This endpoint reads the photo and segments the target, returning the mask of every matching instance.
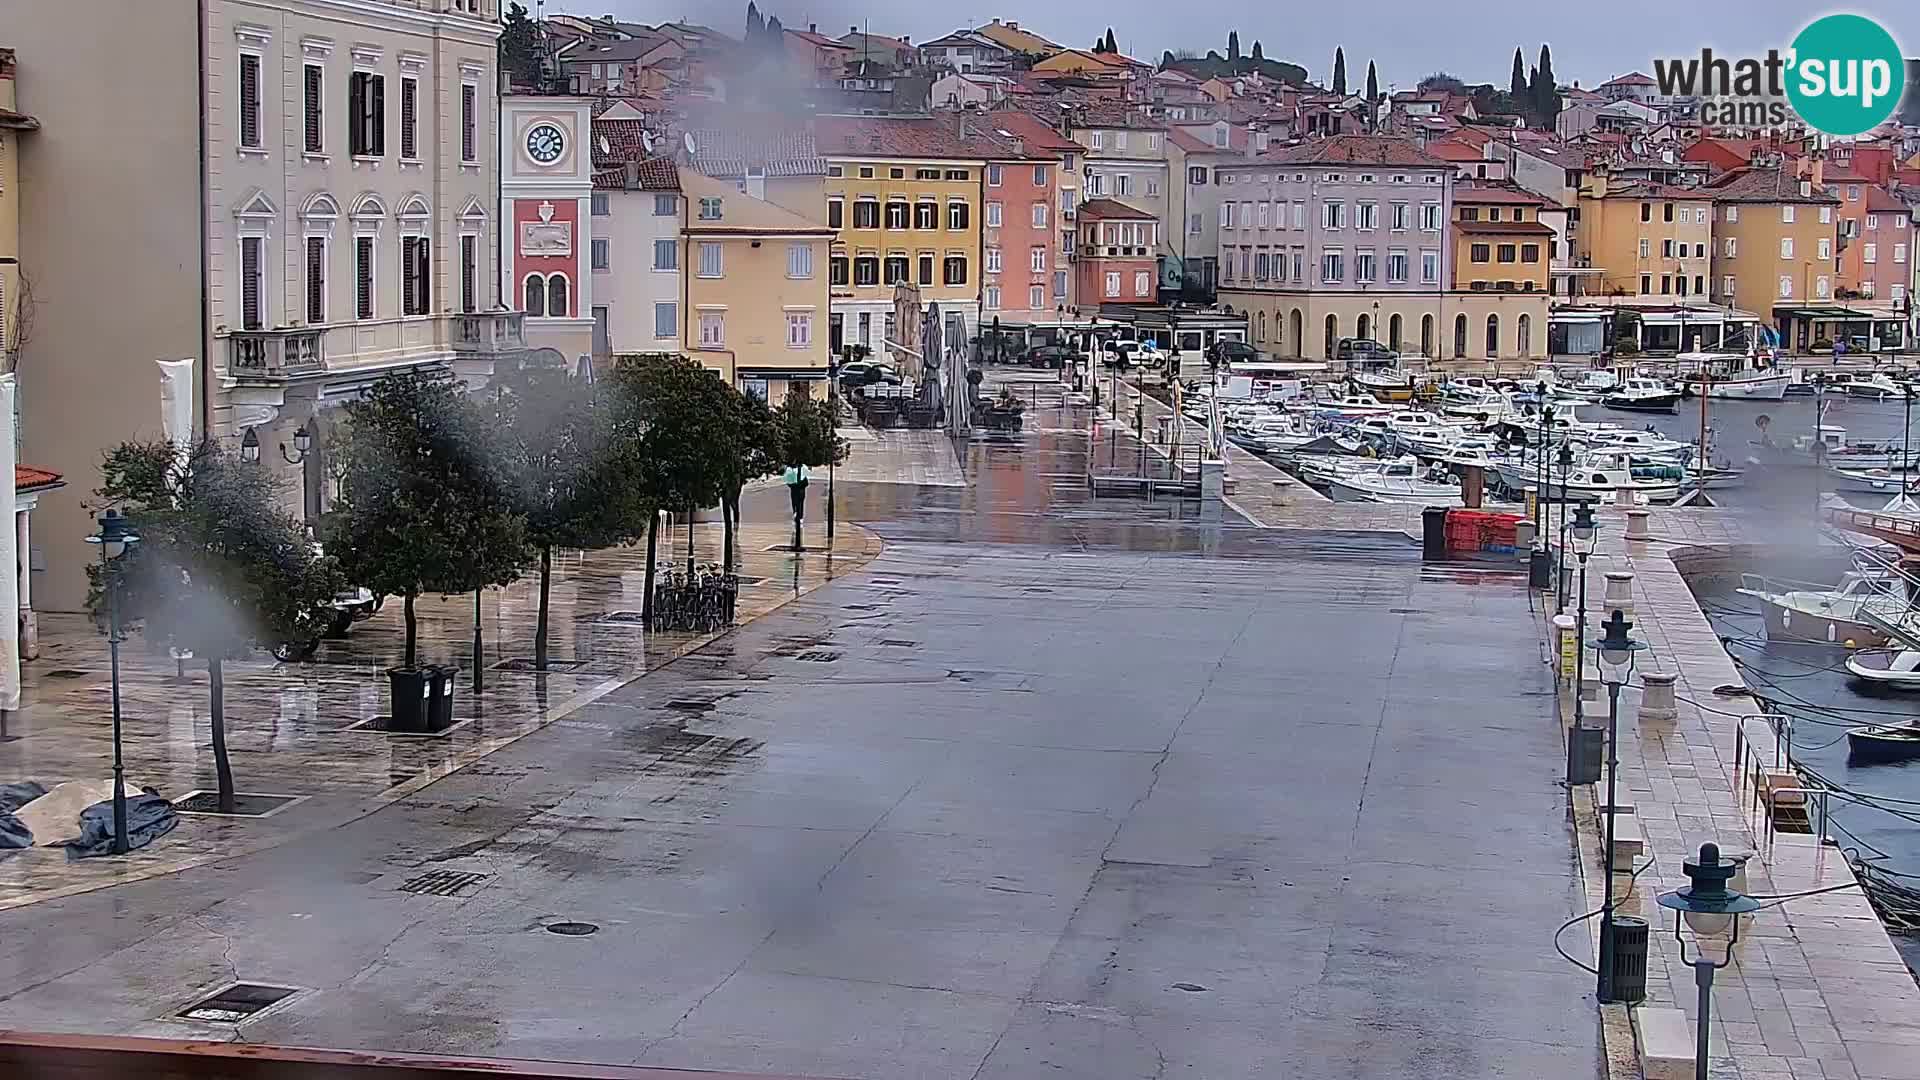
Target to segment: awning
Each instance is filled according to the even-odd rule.
[[[1901,320],[1901,315],[1837,306],[1815,307],[1811,306],[1777,307],[1773,308],[1775,317],[1803,318],[1812,321],[1836,321]]]

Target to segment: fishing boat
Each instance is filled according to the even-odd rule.
[[[1843,386],[1844,392],[1851,397],[1880,401],[1905,397],[1909,391],[1906,386],[1893,380],[1889,375],[1883,372],[1853,373]],[[1836,384],[1830,384],[1832,390]]]
[[[1891,496],[1902,493],[1912,493],[1920,476],[1909,470],[1878,468],[1867,469],[1851,467],[1829,466],[1825,469],[1826,489],[1839,494],[1863,494]]]
[[[1386,414],[1394,411],[1394,407],[1383,403],[1371,394],[1361,393],[1349,393],[1312,404],[1313,408],[1322,415],[1336,418],[1355,419]]]
[[[1348,377],[1356,392],[1367,393],[1384,402],[1401,403],[1411,402],[1416,394],[1413,374],[1395,369],[1388,369],[1374,372],[1356,372]]]
[[[1579,379],[1569,384],[1549,385],[1549,394],[1559,398],[1590,403],[1600,402],[1607,396],[1620,390],[1620,381],[1617,375],[1609,370],[1589,370],[1582,373]]]
[[[1681,482],[1679,478],[1635,476],[1630,453],[1622,450],[1602,451],[1595,450],[1564,472],[1556,466],[1550,469],[1543,494],[1548,499],[1612,503],[1620,491],[1628,491],[1638,500],[1655,503],[1671,502],[1679,497]],[[1502,482],[1512,490],[1523,490],[1525,485],[1538,482],[1530,479],[1524,466],[1510,468],[1503,465],[1501,472]]]
[[[1888,763],[1920,759],[1920,725],[1910,722],[1902,725],[1870,726],[1851,728],[1847,731],[1850,764]]]
[[[1697,372],[1682,384],[1686,394],[1721,399],[1783,401],[1791,377],[1788,373],[1773,367],[1765,357],[1751,357],[1745,354],[1696,353],[1681,353],[1676,360],[1683,370],[1689,368]]]
[[[1904,584],[1897,577],[1857,572],[1848,572],[1835,587],[1743,572],[1737,593],[1755,599],[1762,610],[1767,637],[1770,641],[1867,646],[1885,645],[1889,637],[1866,615],[1869,605],[1887,615],[1898,617],[1907,606]]]
[[[1906,456],[1900,443],[1889,440],[1876,441],[1850,440],[1844,427],[1821,424],[1815,436],[1801,435],[1782,445],[1765,438],[1750,444],[1753,463],[1804,466],[1818,464],[1851,469],[1899,469]]]
[[[1657,379],[1636,377],[1628,379],[1613,391],[1601,397],[1601,402],[1605,407],[1617,410],[1671,414],[1676,412],[1681,393]]]
[[[1424,469],[1411,457],[1390,462],[1377,471],[1349,472],[1334,476],[1326,482],[1331,496],[1335,502],[1383,502],[1428,505],[1453,502],[1460,497],[1461,489],[1458,479],[1442,469]]]

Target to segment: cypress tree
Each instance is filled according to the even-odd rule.
[[[1517,46],[1514,52],[1509,92],[1511,96],[1517,100],[1524,100],[1528,95],[1528,82],[1521,49]]]
[[[1227,60],[1231,63],[1236,62],[1241,58],[1240,45],[1237,30],[1230,30],[1227,45]]]
[[[1346,69],[1343,49],[1337,46],[1332,79],[1333,84],[1332,89],[1334,94],[1345,95],[1347,91]]]
[[[1537,72],[1537,82],[1533,89],[1532,102],[1535,114],[1541,127],[1548,130],[1555,129],[1561,107],[1549,47],[1542,44]]]

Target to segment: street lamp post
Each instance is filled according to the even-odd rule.
[[[1583,707],[1585,642],[1587,577],[1587,563],[1597,544],[1597,530],[1590,504],[1583,500],[1574,510],[1571,529],[1572,540],[1579,564],[1579,578],[1577,607],[1575,667],[1574,724],[1576,728],[1583,727],[1584,713]]]
[[[1691,884],[1656,897],[1659,906],[1675,911],[1674,932],[1682,961],[1694,969],[1698,994],[1695,1078],[1701,1080],[1708,1079],[1711,991],[1716,970],[1730,965],[1740,932],[1739,916],[1760,909],[1760,902],[1728,887],[1728,882],[1738,870],[1738,864],[1722,862],[1717,844],[1703,843],[1696,859],[1685,861],[1683,868]],[[1717,936],[1730,928],[1731,932],[1721,961],[1709,960],[1698,939]],[[1683,921],[1696,935],[1694,959],[1687,959],[1687,943],[1680,930]]]
[[[1567,547],[1569,524],[1568,510],[1565,501],[1569,491],[1573,461],[1573,454],[1570,444],[1563,442],[1558,453],[1558,463],[1561,473],[1559,543],[1553,561],[1554,572],[1556,576],[1556,615],[1564,613],[1566,587],[1564,561],[1564,554]]]
[[[304,422],[296,428],[293,437],[295,450],[290,453],[285,443],[279,444],[279,451],[284,460],[291,465],[303,465],[307,459],[313,443],[313,433]],[[311,500],[306,469],[301,468],[301,484],[303,515],[311,526],[318,509]]]
[[[1597,999],[1603,1003],[1613,1002],[1614,904],[1613,880],[1615,851],[1615,828],[1618,763],[1617,739],[1620,691],[1631,675],[1635,654],[1647,646],[1628,635],[1632,625],[1621,610],[1615,609],[1606,621],[1604,634],[1593,646],[1598,656],[1601,677],[1608,690],[1609,704],[1607,737],[1608,771],[1602,868],[1604,888],[1598,970]]]
[[[240,453],[243,461],[251,464],[259,462],[261,454],[260,442],[256,429],[250,425],[244,431],[240,445]]]
[[[123,761],[122,718],[119,665],[119,646],[122,641],[118,610],[119,574],[117,562],[141,539],[117,509],[109,508],[98,518],[98,531],[85,539],[100,548],[102,571],[107,591],[111,681],[113,777],[114,781],[113,802],[114,837],[112,851],[115,855],[129,852]]]
[[[829,356],[829,379],[828,398],[834,431],[830,450],[836,451],[829,456],[829,486],[827,495],[826,522],[827,547],[830,556],[835,532],[836,508],[835,474],[837,454],[837,427],[839,418],[838,379],[841,361]]]

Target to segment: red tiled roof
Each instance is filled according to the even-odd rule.
[[[655,191],[679,191],[680,187],[677,164],[670,158],[653,158],[639,161],[638,190]],[[623,161],[609,168],[597,167],[593,174],[593,188],[600,190],[625,190],[625,166]]]
[[[1531,235],[1536,234],[1551,235],[1553,231],[1550,227],[1537,221],[1456,221],[1452,223],[1459,232],[1471,234],[1502,234]]]
[[[1800,186],[1801,178],[1786,167],[1754,167],[1750,166],[1730,171],[1707,190],[1715,201],[1728,202],[1838,204],[1840,200],[1816,188],[1809,188],[1809,194],[1802,195]]]
[[[1111,198],[1096,198],[1081,203],[1077,209],[1078,216],[1083,220],[1155,220],[1155,216],[1151,213],[1134,208]]]
[[[1512,186],[1474,183],[1464,180],[1455,182],[1455,203],[1542,206],[1547,202],[1539,196]]]
[[[1868,184],[1872,183],[1871,178],[1855,171],[1848,167],[1829,162],[1823,168],[1823,182],[1830,183],[1834,182]]]
[[[1448,163],[1420,149],[1412,140],[1370,135],[1338,135],[1289,146],[1264,155],[1262,160],[1280,164],[1315,165],[1368,165],[1414,167],[1442,167]]]
[[[851,50],[855,47],[813,32],[783,28],[786,33],[818,47]]]
[[[1486,161],[1480,148],[1449,139],[1430,142],[1427,147],[1428,153],[1444,161],[1461,162],[1482,162]]]
[[[646,131],[644,122],[636,120],[602,120],[594,121],[591,128],[593,136],[593,163],[596,168],[605,168],[617,165],[629,159],[638,158],[643,159],[652,156],[646,145]],[[603,139],[608,148],[603,152],[600,148]]]
[[[1867,186],[1863,196],[1866,209],[1872,213],[1889,212],[1901,214],[1909,213],[1911,209],[1907,204],[1879,186]]]
[[[63,486],[62,474],[48,470],[26,465],[17,464],[15,468],[15,477],[16,491],[31,491]]]
[[[1030,113],[1008,109],[989,113],[988,121],[997,132],[1023,140],[1028,150],[1080,153],[1083,147]]]
[[[936,117],[822,116],[815,118],[815,136],[819,153],[827,159],[840,156],[929,159],[1002,159],[1016,156],[1010,139],[1003,139],[994,131],[989,117],[952,113]]]
[[[1655,80],[1643,73],[1636,71],[1615,78],[1601,85],[1606,86],[1614,85],[1625,86],[1647,86],[1656,85]]]

